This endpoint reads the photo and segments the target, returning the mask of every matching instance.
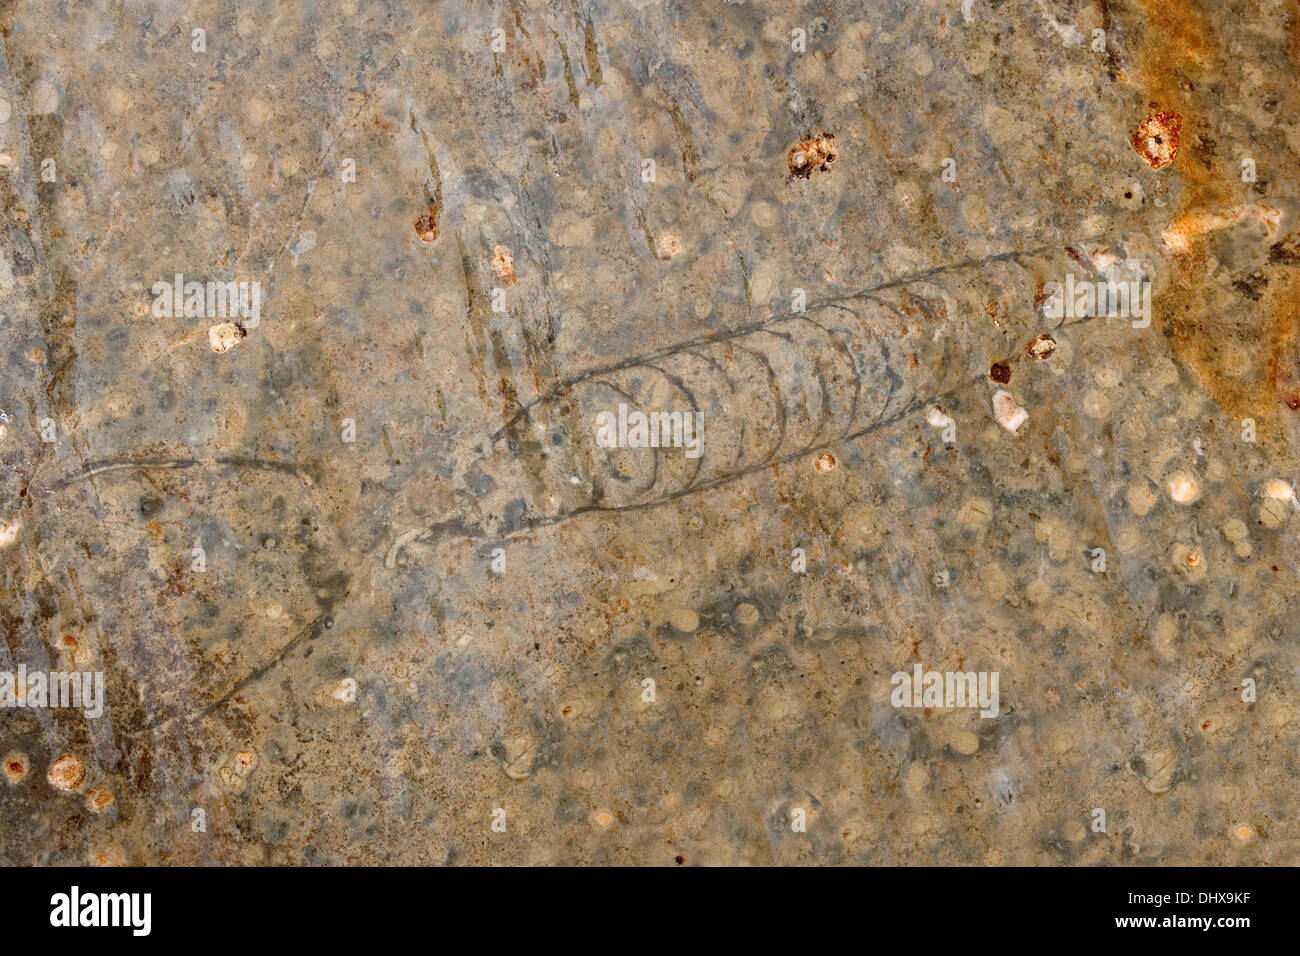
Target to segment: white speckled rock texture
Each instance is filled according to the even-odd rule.
[[[98,718],[71,707],[0,709],[0,860],[12,864],[1292,864],[1300,862],[1298,672],[1300,416],[1300,6],[1291,1],[1095,0],[1009,3],[739,0],[445,0],[435,3],[19,3],[0,8],[0,656],[0,668],[103,673],[107,702]],[[590,416],[623,404],[699,411],[704,453],[595,445]],[[969,707],[895,707],[891,679],[915,668],[1000,675],[996,717]],[[1149,314],[1074,315],[1059,290],[1070,280],[1147,283]],[[214,315],[206,286],[190,310],[156,290],[180,274],[187,283],[259,283],[258,315]]]

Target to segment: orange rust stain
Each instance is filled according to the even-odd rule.
[[[1208,114],[1215,105],[1201,92],[1211,85],[1206,82],[1219,58],[1216,40],[1208,25],[1205,0],[1139,0],[1138,5],[1144,9],[1143,40],[1135,49],[1134,81],[1153,104],[1152,112],[1177,115],[1181,122],[1180,142],[1187,145],[1194,145],[1200,118]],[[1228,204],[1229,195],[1224,184],[1227,179],[1206,153],[1184,149],[1175,168],[1181,173],[1187,189],[1183,210]]]
[[[1172,162],[1176,156],[1181,143],[1182,117],[1175,111],[1153,112],[1139,126],[1132,139],[1132,145],[1146,163],[1153,169],[1160,169]]]
[[[1300,293],[1300,282],[1291,274],[1285,288],[1277,296],[1280,300],[1272,315],[1269,331],[1269,338],[1272,360],[1268,370],[1269,384],[1280,401],[1292,411],[1300,410],[1300,307],[1297,303],[1297,297]]]
[[[835,146],[833,135],[825,133],[818,137],[810,137],[792,147],[787,156],[789,171],[793,177],[808,179],[814,170],[829,171],[831,162],[838,158],[838,152]]]
[[[1193,3],[1168,2],[1168,0],[1145,0],[1144,4],[1149,10],[1163,15],[1163,24],[1172,30],[1165,40],[1170,47],[1178,50],[1186,59],[1202,68],[1212,67],[1216,57],[1216,42],[1208,27],[1203,16]],[[1189,11],[1194,15],[1185,16]]]
[[[421,217],[415,221],[415,230],[421,242],[433,243],[439,236],[437,212],[431,207],[429,213]]]
[[[1296,0],[1296,10],[1292,15],[1290,22],[1290,55],[1293,60],[1300,63],[1300,0]]]
[[[1172,268],[1171,280],[1155,302],[1155,321],[1167,337],[1176,359],[1190,371],[1228,416],[1255,418],[1267,442],[1282,431],[1274,426],[1287,408],[1300,411],[1300,315],[1295,304],[1300,290],[1295,268],[1275,263],[1260,265],[1266,283],[1253,302],[1243,303],[1227,321],[1204,280],[1208,270],[1207,236],[1256,218],[1264,224],[1267,240],[1275,242],[1280,212],[1267,205],[1245,201],[1234,156],[1216,157],[1198,133],[1206,117],[1222,108],[1209,92],[1224,51],[1212,28],[1213,0],[1137,0],[1138,20],[1132,35],[1141,37],[1125,78],[1143,92],[1155,113],[1176,114],[1182,119],[1181,145],[1163,175],[1176,177],[1183,189],[1174,216],[1162,232]],[[1233,375],[1224,367],[1225,342],[1235,342],[1252,354],[1251,367]],[[1300,63],[1300,12],[1296,13],[1282,51]]]

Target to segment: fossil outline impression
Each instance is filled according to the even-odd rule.
[[[492,453],[471,464],[474,472],[519,477],[495,482],[496,491],[476,504],[481,518],[442,523],[477,536],[501,537],[595,511],[623,511],[654,506],[864,434],[985,375],[992,362],[1017,357],[1032,338],[1062,323],[1040,310],[1044,282],[1087,263],[1103,280],[1146,278],[1146,269],[1114,247],[1085,258],[1075,248],[1055,246],[944,266],[736,330],[694,340],[573,376],[523,407],[492,438]],[[623,405],[649,415],[669,409],[691,409],[708,423],[701,454],[689,458],[682,447],[610,447],[596,440],[596,416]]]

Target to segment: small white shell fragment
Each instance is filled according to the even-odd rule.
[[[1293,485],[1281,479],[1272,479],[1265,484],[1263,491],[1265,497],[1286,503],[1294,502],[1295,496]]]
[[[234,322],[223,322],[211,326],[208,331],[209,343],[212,350],[218,354],[225,353],[237,345],[247,333]]]
[[[16,518],[12,522],[0,523],[0,548],[6,548],[13,544],[20,532],[22,527],[22,522],[20,518]]]
[[[513,284],[515,280],[512,251],[503,245],[496,245],[493,251],[492,270],[495,275],[509,286]]]
[[[1057,350],[1058,344],[1052,336],[1045,333],[1039,335],[1026,346],[1026,354],[1035,359],[1047,359]]]
[[[1189,504],[1195,502],[1201,495],[1200,485],[1195,477],[1185,472],[1177,472],[1168,479],[1167,488],[1171,499],[1178,504]]]
[[[937,429],[942,429],[952,424],[953,420],[943,407],[939,405],[933,405],[927,410],[926,419],[927,423]]]
[[[1242,823],[1234,826],[1230,830],[1233,838],[1242,843],[1248,843],[1256,836],[1254,828],[1247,824]]]
[[[995,418],[1002,427],[1013,434],[1029,419],[1028,411],[1018,405],[1011,393],[1005,390],[998,390],[993,397],[993,407]]]

